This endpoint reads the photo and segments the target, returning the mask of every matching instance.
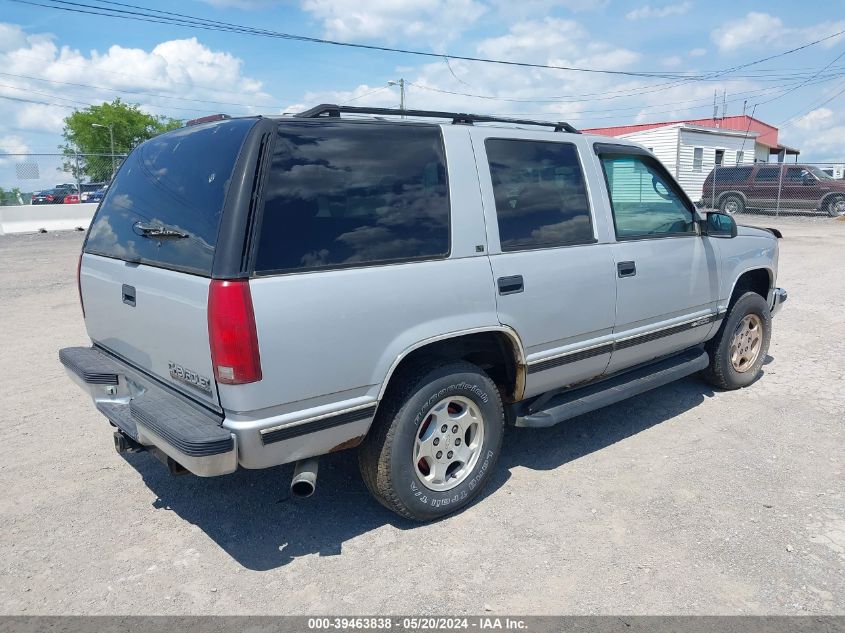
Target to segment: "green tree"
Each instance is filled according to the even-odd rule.
[[[60,147],[65,156],[62,169],[82,182],[87,179],[93,182],[108,181],[112,174],[111,139],[110,128],[114,138],[114,153],[123,156],[138,144],[163,132],[179,127],[180,121],[168,117],[152,115],[141,111],[138,105],[125,103],[118,98],[112,102],[77,110],[64,119],[63,139],[67,142]],[[117,157],[113,164],[119,165],[121,158]]]

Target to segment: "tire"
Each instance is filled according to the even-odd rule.
[[[716,336],[707,343],[707,350],[710,356],[710,364],[703,374],[706,380],[716,387],[727,390],[733,390],[748,386],[757,378],[767,355],[771,336],[771,316],[766,300],[755,292],[746,292],[738,298],[729,310]]]
[[[840,217],[845,215],[845,196],[841,195],[834,195],[826,202],[825,208],[829,216],[834,217]]]
[[[745,204],[743,200],[740,196],[731,194],[731,195],[724,196],[720,202],[720,211],[729,215],[733,215],[739,213],[743,213],[745,209]]]
[[[463,360],[419,365],[403,372],[380,405],[373,426],[359,450],[359,465],[366,487],[380,503],[405,518],[422,521],[439,519],[464,507],[476,497],[490,478],[501,450],[504,422],[502,402],[496,385],[480,368]],[[458,460],[459,451],[466,457],[465,461]]]

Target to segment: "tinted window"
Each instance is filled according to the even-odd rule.
[[[663,235],[696,234],[693,212],[688,207],[676,186],[653,158],[636,155],[602,155],[602,162],[608,184],[617,237],[621,238],[644,237],[658,237]]]
[[[255,123],[255,119],[239,119],[208,125],[183,128],[154,138],[137,147],[124,162],[95,216],[85,246],[86,252],[208,275],[211,270],[220,217],[232,172],[241,147],[249,130]],[[141,226],[169,228],[188,237],[160,239],[144,236]]]
[[[810,173],[806,168],[790,167],[786,171],[782,180],[793,183],[798,183],[803,182],[807,178],[812,178]]]
[[[746,182],[752,170],[752,167],[741,167],[737,168],[726,168],[715,170],[715,175],[718,183],[723,184],[738,184]]]
[[[488,139],[485,143],[492,181],[502,250],[507,251],[590,243],[594,240],[584,179],[575,146],[567,143],[503,139]]]
[[[290,122],[280,125],[265,198],[256,265],[256,272],[286,271],[446,256],[449,251],[449,198],[444,156],[439,127],[424,125]]]
[[[755,181],[760,182],[775,182],[779,180],[779,167],[765,167],[759,169],[755,177]]]

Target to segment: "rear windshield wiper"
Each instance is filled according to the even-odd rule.
[[[142,236],[157,239],[178,239],[191,237],[188,233],[179,230],[166,227],[162,225],[144,224],[138,222],[133,226]]]

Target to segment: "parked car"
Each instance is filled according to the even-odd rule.
[[[716,167],[706,178],[703,187],[701,205],[705,206],[713,204],[726,214],[740,213],[747,209],[782,209],[820,211],[834,217],[845,215],[845,181],[835,179],[816,166],[797,164],[773,164],[761,163],[751,166]]]
[[[68,193],[68,191],[63,189],[50,189],[34,193],[33,194],[31,200],[31,204],[35,205],[44,204],[60,204],[64,203],[65,197]]]
[[[88,193],[85,202],[90,203],[98,203],[102,201],[104,197],[107,190],[105,186],[97,190]]]
[[[68,193],[63,200],[64,204],[76,204],[80,203],[80,194],[76,193]]]
[[[59,360],[113,426],[117,451],[149,451],[172,470],[210,476],[295,462],[292,494],[309,496],[316,486],[318,455],[357,447],[363,482],[381,503],[406,518],[432,520],[467,506],[491,478],[502,447],[504,424],[543,428],[698,372],[722,390],[752,385],[767,355],[773,316],[788,297],[777,285],[778,244],[776,231],[740,226],[728,214],[699,212],[663,165],[643,148],[624,140],[582,135],[566,124],[551,124],[455,114],[453,122],[437,122],[445,113],[401,112],[421,120],[399,120],[397,110],[321,106],[295,117],[233,119],[181,128],[145,141],[125,160],[96,213],[79,258],[78,279],[84,322],[94,346],[62,348]]]
[[[103,189],[108,185],[106,183],[98,182],[93,183],[85,183],[81,184],[80,202],[94,202],[91,198],[94,193]]]

